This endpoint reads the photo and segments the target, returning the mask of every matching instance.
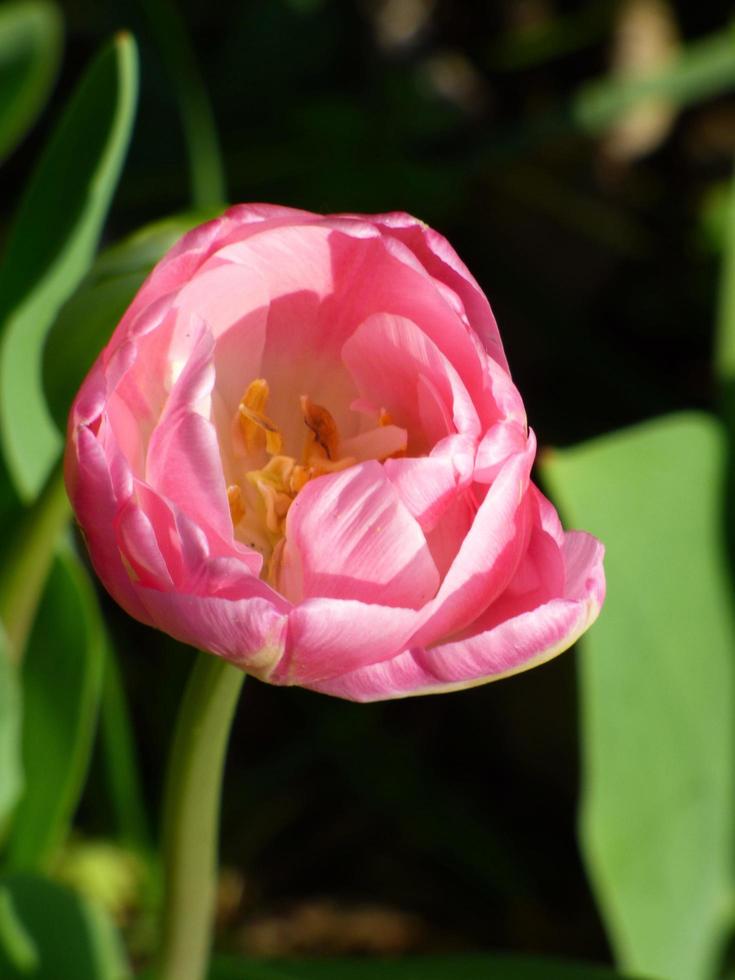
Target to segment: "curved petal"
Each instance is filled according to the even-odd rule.
[[[351,671],[334,678],[309,684],[314,690],[356,701],[369,701],[459,690],[507,677],[545,662],[569,648],[597,618],[604,597],[603,548],[593,537],[579,532],[571,532],[567,537],[563,551],[566,568],[565,594],[505,619],[488,629],[482,629],[461,639],[429,648],[414,648],[405,650],[395,658]]]
[[[474,457],[475,453],[472,441],[464,437],[456,435],[446,438],[436,445],[429,456],[386,459],[383,465],[386,474],[394,485],[403,503],[426,533],[433,531],[440,519],[452,502],[458,490],[467,486],[473,474]],[[454,550],[458,549],[460,541],[455,541]]]
[[[285,656],[270,679],[273,683],[309,686],[351,670],[393,657],[402,649],[415,626],[417,613],[413,610],[342,599],[315,598],[305,600],[290,612]]]
[[[510,457],[489,489],[478,509],[471,526],[463,540],[436,596],[423,611],[423,622],[412,641],[417,646],[433,644],[465,627],[476,619],[503,591],[511,580],[527,547],[532,527],[534,499],[529,492],[529,474],[535,454],[535,437],[530,433],[528,442],[523,452]]]
[[[370,221],[407,245],[419,259],[430,275],[449,286],[462,301],[469,322],[481,337],[486,348],[496,362],[507,371],[508,366],[498,328],[487,298],[475,279],[446,238],[411,215],[401,212],[394,212],[368,217]]]
[[[129,614],[149,625],[151,621],[135,591],[122,561],[115,537],[112,531],[117,511],[123,502],[113,481],[106,456],[93,431],[87,425],[80,425],[69,435],[65,459],[65,481],[69,497],[86,539],[91,560],[96,572],[108,591]]]
[[[421,529],[402,502],[378,461],[368,461],[342,471],[315,479],[303,488],[289,510],[286,527],[286,542],[278,587],[295,602],[314,597],[344,598],[393,607],[419,608],[435,594],[439,584],[438,574]]]
[[[342,347],[342,358],[362,397],[391,412],[396,423],[406,428],[409,434],[409,452],[430,448],[452,432],[459,432],[470,438],[479,438],[480,424],[474,406],[462,381],[450,362],[416,323],[406,317],[377,313],[366,318]],[[423,434],[423,446],[416,444],[416,434]]]
[[[136,591],[147,612],[149,622],[180,641],[219,655],[264,680],[268,679],[283,655],[288,615],[268,599],[255,595],[235,600],[219,596],[185,594],[178,592],[168,592],[137,586]],[[260,580],[253,578],[253,584],[256,589]]]

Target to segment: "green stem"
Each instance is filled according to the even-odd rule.
[[[161,980],[205,980],[211,941],[215,895],[221,786],[229,734],[244,676],[243,672],[213,655],[200,653],[192,672],[179,711],[170,758],[164,804],[163,841],[165,885],[162,944],[158,975]]]

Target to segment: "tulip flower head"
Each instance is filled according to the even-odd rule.
[[[444,238],[407,214],[321,216],[279,206],[238,206],[186,235],[152,271],[86,379],[71,410],[66,461],[66,484],[94,565],[106,588],[131,615],[277,684],[294,684],[361,701],[464,688],[524,670],[567,648],[596,618],[605,594],[601,544],[583,532],[564,532],[552,506],[529,479],[536,445],[506,361],[495,320],[481,289]]]

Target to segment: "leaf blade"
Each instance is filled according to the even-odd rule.
[[[120,940],[114,927],[102,910],[65,887],[40,876],[27,874],[15,874],[0,879],[0,892],[9,899],[18,929],[22,929],[31,955],[19,962],[5,943],[0,942],[0,974],[7,980],[57,980],[63,976],[77,980],[121,980],[130,976]]]
[[[93,746],[101,688],[104,652],[104,630],[92,585],[84,568],[70,549],[62,549],[57,557],[49,578],[23,666],[22,678],[25,709],[23,727],[23,757],[27,786],[17,808],[6,856],[7,867],[12,870],[33,870],[44,867],[66,834],[82,789]]]
[[[55,80],[60,59],[62,43],[62,25],[60,13],[55,5],[45,0],[18,0],[0,6],[0,104],[3,108],[0,114],[0,162],[15,148],[37,117],[46,101]]]
[[[80,83],[50,140],[22,200],[0,272],[0,439],[8,468],[19,495],[28,503],[36,497],[60,451],[61,440],[47,413],[40,381],[40,359],[45,335],[59,307],[71,293],[91,263],[107,210],[121,169],[131,131],[137,94],[137,58],[134,40],[128,35],[120,34],[97,57]]]
[[[732,651],[735,646],[729,583],[721,542],[719,492],[723,475],[724,441],[715,419],[703,415],[687,414],[660,419],[547,457],[543,471],[561,505],[577,524],[600,536],[607,546],[608,599],[600,621],[585,639],[580,664],[584,758],[584,794],[580,829],[586,862],[619,959],[623,967],[683,980],[712,976],[733,914],[733,759],[731,727],[735,709]]]

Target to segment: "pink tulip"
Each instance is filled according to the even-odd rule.
[[[365,701],[472,687],[541,664],[570,646],[597,616],[604,597],[603,546],[585,532],[563,532],[555,510],[529,479],[536,449],[488,301],[447,240],[407,214],[322,216],[272,205],[238,206],[186,235],[152,271],[87,377],[72,408],[66,458],[66,485],[98,574],[113,597],[134,617],[214,654],[273,684],[296,684],[349,699]]]

